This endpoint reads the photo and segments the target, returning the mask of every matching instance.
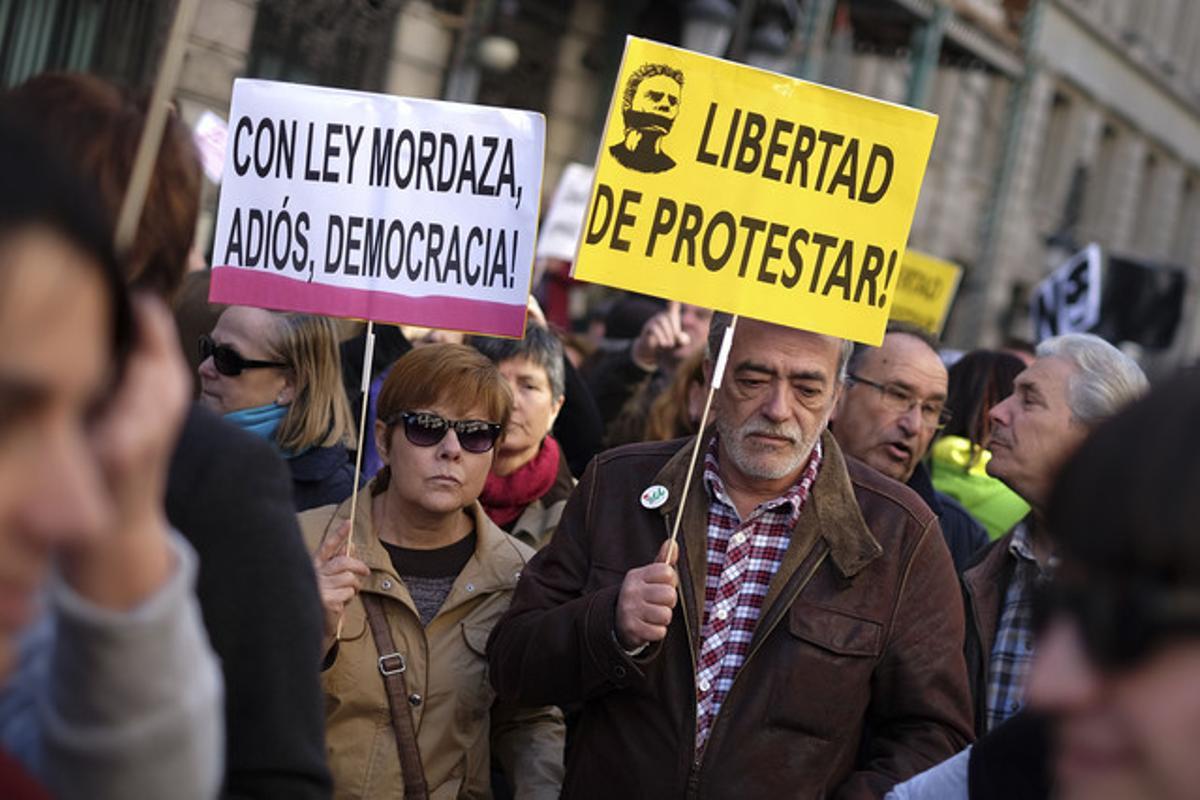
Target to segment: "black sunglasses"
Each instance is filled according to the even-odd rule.
[[[201,362],[212,356],[217,373],[230,377],[239,375],[244,369],[267,368],[284,368],[288,366],[286,363],[246,359],[231,346],[218,344],[208,335],[200,335],[198,343]]]
[[[425,412],[402,412],[396,417],[403,422],[406,439],[412,444],[421,447],[429,447],[438,444],[445,436],[448,430],[454,428],[460,446],[468,452],[479,454],[487,452],[493,448],[501,432],[501,424],[479,420],[448,420],[436,414]]]
[[[1052,581],[1036,589],[1033,612],[1034,629],[1040,633],[1054,619],[1065,617],[1076,623],[1089,658],[1101,669],[1120,670],[1135,666],[1156,648],[1176,638],[1200,635],[1200,595],[1193,591],[1175,590],[1123,581],[1116,585],[1097,585],[1095,581],[1081,582]]]

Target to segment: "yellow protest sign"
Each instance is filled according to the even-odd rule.
[[[576,278],[875,344],[881,340],[936,126],[934,115],[632,37],[628,39],[599,153],[589,206],[573,272]]]
[[[962,268],[954,263],[942,260],[918,251],[908,250],[904,256],[890,316],[894,320],[909,322],[919,326],[933,334],[940,336],[962,275]]]

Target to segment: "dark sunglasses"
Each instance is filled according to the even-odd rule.
[[[1033,612],[1034,629],[1039,633],[1053,620],[1065,617],[1076,623],[1089,658],[1100,669],[1119,670],[1134,666],[1148,656],[1158,647],[1176,638],[1200,635],[1200,593],[1184,590],[1169,590],[1149,585],[1123,582],[1115,586],[1101,586],[1092,581],[1065,583],[1052,581],[1036,589]]]
[[[246,359],[232,347],[218,344],[208,335],[200,335],[198,343],[201,362],[212,356],[217,373],[230,377],[239,375],[243,370],[259,368],[284,368],[288,366],[286,363]]]
[[[468,452],[479,454],[487,452],[493,448],[501,432],[501,425],[481,420],[448,420],[438,415],[427,412],[403,412],[396,416],[403,423],[406,438],[412,444],[421,447],[430,447],[439,443],[445,436],[448,430],[453,428],[461,447]]]

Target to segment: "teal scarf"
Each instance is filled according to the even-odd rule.
[[[266,405],[244,409],[224,414],[225,419],[243,429],[274,444],[274,435],[281,422],[288,410],[289,406],[274,403]]]

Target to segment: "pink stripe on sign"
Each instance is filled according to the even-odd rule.
[[[369,319],[379,322],[406,324],[499,336],[518,337],[523,335],[526,306],[445,296],[417,297],[298,281],[268,272],[229,266],[213,267],[209,301],[216,303],[256,306],[275,310],[294,311],[338,317]]]

